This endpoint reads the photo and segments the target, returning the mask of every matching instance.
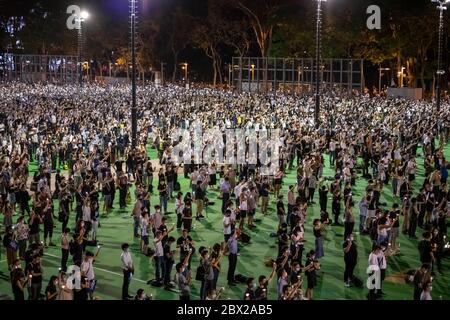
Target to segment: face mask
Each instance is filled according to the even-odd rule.
[[[56,287],[58,285],[58,281],[56,281],[55,284]]]
[[[350,237],[350,241],[354,241],[354,237]]]
[[[432,286],[430,286],[429,289],[430,293],[432,290]]]
[[[301,270],[300,266],[299,268],[298,266],[296,269],[296,272],[300,272]]]
[[[257,286],[256,283],[253,283],[252,285],[252,289],[255,290],[256,290]]]

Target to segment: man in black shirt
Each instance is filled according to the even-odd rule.
[[[353,272],[357,263],[357,248],[355,243],[354,240],[353,234],[350,234],[347,238],[345,242],[343,243],[344,259],[345,264],[344,277],[344,283],[346,287],[350,287],[350,283],[353,279]]]
[[[267,296],[268,292],[267,288],[272,280],[274,276],[276,271],[277,265],[276,263],[273,263],[273,268],[271,273],[268,278],[264,275],[260,275],[258,279],[259,286],[258,287],[255,291],[255,300],[268,300]]]
[[[192,249],[193,251],[193,242],[192,238],[188,235],[188,231],[187,229],[183,229],[182,236],[180,236],[177,240],[177,245],[180,249],[180,262],[182,263],[189,253],[189,250]],[[190,270],[191,257],[190,258],[188,263],[188,267]]]
[[[42,286],[42,268],[41,264],[40,257],[39,255],[34,255],[32,261],[28,266],[27,272],[29,277],[31,281],[30,295],[30,300],[37,300],[40,298]]]
[[[164,236],[163,237],[161,240],[163,246],[164,246],[168,239],[168,234],[167,236],[168,230],[168,229],[166,225],[167,219],[166,217],[162,217],[161,224],[158,228]]]
[[[255,300],[256,298],[255,293],[256,285],[254,282],[254,278],[251,277],[247,279],[247,287],[245,291],[243,300]]]
[[[320,210],[326,212],[327,210],[327,200],[328,190],[326,186],[324,184],[319,190],[319,198]]]
[[[125,173],[121,172],[119,175],[118,183],[119,189],[119,195],[120,209],[125,209],[126,205],[126,197],[128,190],[128,179]]]
[[[31,243],[35,243],[38,244],[40,240],[39,237],[39,226],[43,221],[41,217],[33,211],[32,210],[30,218],[28,222],[29,228],[29,239]]]
[[[195,197],[197,209],[196,212],[196,218],[197,220],[204,219],[204,217],[202,213],[203,211],[204,203],[204,199],[205,193],[203,189],[202,182],[198,180],[197,185],[195,191]]]
[[[423,234],[423,238],[424,239],[419,242],[418,247],[420,258],[421,263],[424,264],[432,265],[434,261],[434,256],[433,249],[431,243],[431,234],[430,232],[426,232]]]
[[[269,191],[270,187],[268,183],[267,178],[264,178],[263,182],[261,186],[260,194],[262,199],[261,211],[263,215],[266,215],[268,211],[268,207]]]

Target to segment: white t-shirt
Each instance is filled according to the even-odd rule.
[[[165,254],[163,254],[163,250],[162,241],[158,241],[157,239],[154,239],[155,245],[155,256],[160,257],[161,257]]]
[[[377,255],[372,252],[371,254],[370,252],[368,263],[369,261],[369,265],[372,265],[379,266],[380,269],[386,269],[386,260],[384,255],[385,254],[381,252],[379,255]]]
[[[231,234],[231,217],[224,216],[223,219],[223,232],[226,236],[227,235]],[[229,224],[226,228],[225,224],[226,225]]]
[[[83,214],[83,221],[89,222],[90,220],[91,222],[91,208],[89,207],[83,206],[83,210],[82,208]]]
[[[148,236],[148,220],[143,218],[142,220],[141,218],[141,236]]]
[[[81,272],[83,272],[86,276],[89,281],[93,280],[95,277],[93,266],[91,259],[90,259],[86,262],[84,259],[81,265]]]
[[[158,229],[159,227],[162,223],[162,216],[160,212],[158,213],[155,212],[152,216],[152,217],[154,221],[154,225],[155,229]]]

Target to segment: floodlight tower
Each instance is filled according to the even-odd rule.
[[[446,7],[450,0],[433,0],[431,1],[438,4],[437,9],[440,11],[439,16],[438,51],[438,64],[437,68],[436,101],[436,109],[439,113],[440,109],[441,99],[441,78],[444,73],[445,75],[445,70],[442,70],[442,64],[443,38],[442,40],[444,28],[443,14],[447,7]]]
[[[130,0],[130,24],[131,32],[130,30],[131,54],[131,70],[131,85],[132,97],[131,112],[132,146],[133,150],[137,145],[137,117],[136,94],[136,40],[137,8],[137,0]]]

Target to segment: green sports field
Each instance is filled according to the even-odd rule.
[[[154,278],[154,266],[152,260],[139,253],[139,239],[133,239],[133,221],[130,215],[132,204],[125,213],[117,209],[106,218],[102,218],[98,238],[102,246],[100,254],[95,263],[95,275],[98,282],[95,296],[102,300],[121,299],[122,276],[120,258],[120,245],[124,242],[130,243],[135,267],[135,274],[130,285],[130,294],[134,294],[139,288],[143,288],[149,296],[151,293],[154,299],[178,299],[178,293],[146,285],[147,280]],[[345,299],[358,300],[365,299],[368,289],[348,288],[344,286],[343,278],[344,266],[342,249],[343,227],[328,227],[325,237],[324,246],[325,255],[321,260],[318,283],[314,291],[314,299]],[[270,238],[270,233],[275,232],[278,222],[275,211],[275,200],[271,196],[270,207],[270,215],[263,217],[257,212],[255,218],[260,220],[252,231],[245,230],[251,237],[251,243],[240,247],[236,274],[256,277],[269,274],[271,270],[263,264],[267,259],[274,258],[277,252],[276,238]],[[405,283],[403,273],[420,265],[417,247],[422,231],[419,227],[417,231],[418,240],[409,240],[406,235],[400,234],[400,254],[388,258],[388,268],[382,290],[387,294],[383,299],[412,300],[413,285]],[[208,246],[223,241],[222,228],[222,215],[220,211],[221,200],[217,200],[218,192],[208,190],[208,198],[215,201],[215,205],[208,208],[205,221],[194,221],[194,229],[191,233],[196,248],[202,245]],[[433,300],[450,299],[450,263],[447,257],[443,262],[444,275],[436,274],[432,294]],[[361,236],[356,232],[355,237],[358,247],[358,263],[354,274],[365,281],[368,255],[371,249],[371,239],[367,236]],[[43,291],[51,275],[57,275],[60,262],[60,251],[58,247],[48,247],[43,258],[44,272]],[[242,299],[246,286],[242,284],[231,288],[227,286],[226,275],[228,263],[226,256],[222,262],[222,270],[219,277],[218,287],[226,287],[221,299]],[[12,296],[4,249],[2,246],[0,262],[0,296]],[[314,249],[314,240],[312,232],[312,220],[319,215],[319,204],[308,207],[305,252]],[[355,199],[359,201],[368,182],[359,177],[353,191]],[[414,190],[417,191],[423,180],[423,158],[417,158],[419,167]],[[389,185],[383,191],[381,202],[385,202],[390,206],[394,200]],[[287,185],[296,183],[295,170],[288,173],[282,190],[287,194]],[[199,299],[200,282],[194,280],[192,286],[192,299]],[[189,181],[180,175],[178,180],[184,193],[188,190]],[[269,298],[276,299],[276,278],[271,282]],[[56,225],[54,243],[59,241],[60,223]],[[329,177],[335,174],[327,165],[324,170],[324,176]],[[160,198],[155,194],[151,200],[151,205],[156,205]],[[167,215],[170,224],[177,219],[174,213]],[[71,213],[69,227],[73,229],[75,213]],[[450,159],[450,145],[445,148],[446,159]],[[150,159],[156,159],[155,150],[149,150]],[[174,201],[170,201],[168,211],[174,212]],[[192,266],[195,270],[199,262],[195,255]],[[176,230],[171,234],[177,238],[181,232]],[[118,196],[116,196],[114,207],[118,208]],[[354,230],[358,230],[358,217]],[[328,157],[324,161],[328,166]],[[316,191],[316,201],[318,204],[318,196]],[[355,216],[359,216],[355,207]],[[417,154],[421,154],[420,147]]]

